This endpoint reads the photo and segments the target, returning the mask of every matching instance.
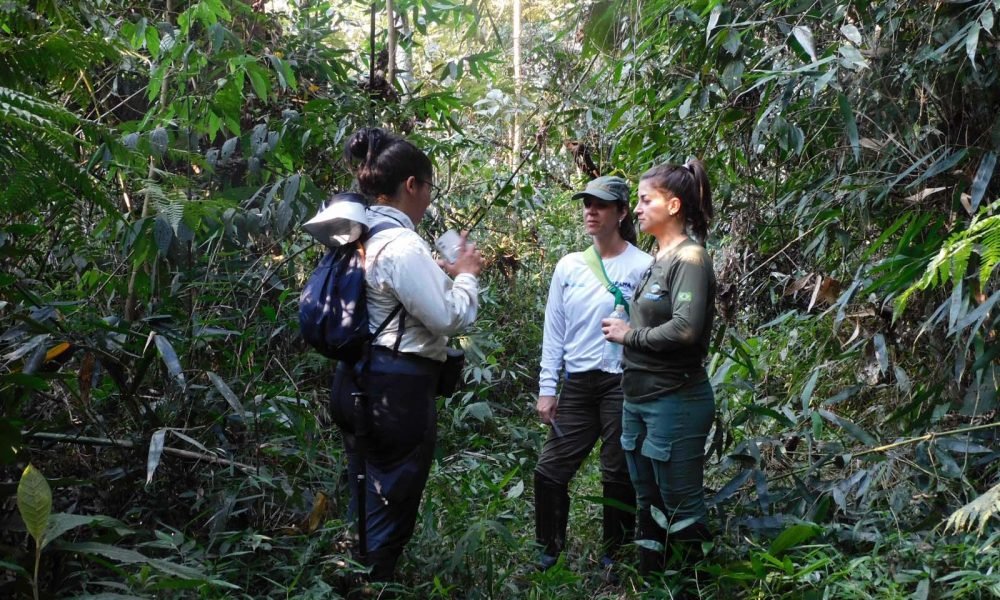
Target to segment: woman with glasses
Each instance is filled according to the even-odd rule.
[[[617,549],[631,536],[635,517],[627,508],[634,505],[634,496],[620,442],[622,405],[620,356],[614,346],[609,350],[601,332],[601,320],[628,302],[637,281],[652,259],[634,245],[636,237],[629,213],[629,187],[620,177],[605,176],[594,180],[572,198],[582,199],[584,227],[594,242],[586,251],[569,253],[559,261],[552,276],[545,313],[540,379],[537,411],[542,422],[552,426],[535,469],[535,502],[536,538],[542,553],[538,563],[541,570],[552,567],[565,546],[570,501],[568,485],[599,439],[601,443],[600,465],[603,488],[603,546],[600,561],[602,568],[610,569]],[[563,389],[557,396],[560,377]]]
[[[331,406],[334,419],[342,431],[349,460],[348,469],[353,481],[364,467],[367,478],[366,507],[357,507],[356,490],[351,486],[352,510],[366,510],[367,554],[359,557],[370,569],[371,580],[391,581],[399,557],[413,533],[422,494],[427,481],[436,439],[436,393],[449,337],[468,327],[475,319],[478,306],[478,278],[483,260],[475,245],[462,236],[455,261],[439,266],[432,256],[430,247],[414,230],[432,202],[433,172],[429,158],[411,143],[382,129],[370,128],[355,132],[346,143],[345,157],[352,166],[361,192],[372,202],[368,213],[371,235],[364,241],[367,301],[370,331],[376,333],[369,361],[353,365],[338,363],[334,378]],[[371,413],[361,415],[354,394],[363,388],[367,393]],[[358,423],[364,423],[368,431],[360,440],[357,435]],[[358,452],[363,443],[364,461]]]
[[[699,542],[709,538],[703,487],[705,442],[715,414],[714,396],[704,365],[713,324],[716,287],[712,261],[704,246],[713,211],[710,185],[702,162],[695,160],[682,165],[665,164],[654,167],[641,176],[636,214],[640,230],[655,237],[658,247],[653,265],[639,282],[632,303],[631,324],[609,319],[601,323],[606,339],[624,344],[624,397],[622,443],[637,496],[638,514],[637,538],[657,541],[670,551],[677,550],[682,557]],[[640,572],[644,574],[663,570],[664,552],[640,544]],[[671,528],[676,524],[681,529],[670,534],[656,522],[651,507],[661,510]]]

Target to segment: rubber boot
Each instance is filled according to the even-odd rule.
[[[616,507],[607,505],[603,505],[603,551],[605,557],[614,560],[620,547],[633,538],[635,526],[635,492],[630,483],[604,483],[603,488],[603,495],[605,499],[613,500],[632,508],[633,512]]]
[[[668,566],[677,570],[680,575],[680,585],[677,598],[695,598],[697,587],[696,583],[697,577],[696,565],[704,556],[701,543],[712,539],[712,534],[704,523],[695,523],[670,535],[667,551],[669,559]]]
[[[542,549],[543,555],[540,560],[539,567],[544,570],[554,565],[565,545],[569,508],[568,486],[557,483],[538,473],[535,473],[535,511],[536,541]]]
[[[639,562],[638,567],[639,574],[643,576],[663,572],[665,560],[665,550],[667,538],[666,531],[658,525],[652,515],[650,508],[638,510],[637,517],[637,524],[636,539],[651,541],[660,544],[660,549],[651,549],[639,544],[638,551]]]
[[[703,558],[702,542],[711,540],[712,536],[708,528],[705,524],[698,522],[670,535],[668,552],[672,560],[677,559],[681,566],[686,566]]]

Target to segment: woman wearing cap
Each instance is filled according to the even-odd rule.
[[[466,242],[463,234],[456,261],[441,266],[433,259],[428,244],[413,230],[432,201],[433,171],[429,158],[411,143],[379,128],[356,131],[346,143],[345,157],[354,169],[361,192],[373,202],[367,215],[372,233],[365,243],[366,290],[371,332],[375,333],[385,323],[374,340],[368,365],[339,362],[334,379],[331,407],[334,419],[343,431],[352,481],[365,467],[366,477],[367,554],[358,558],[371,568],[370,578],[377,581],[391,581],[397,561],[412,534],[432,459],[436,436],[436,391],[449,337],[469,326],[475,319],[478,306],[478,279],[483,261],[474,244]],[[362,383],[370,401],[370,414],[360,414],[354,395]],[[356,435],[358,423],[366,423],[369,430],[361,441]],[[351,485],[352,508],[357,511],[355,489]],[[360,449],[365,451],[363,464]]]
[[[713,322],[716,286],[711,259],[703,246],[712,212],[711,192],[707,175],[700,160],[680,165],[662,164],[641,175],[636,213],[641,231],[655,236],[658,246],[654,264],[640,281],[633,297],[630,324],[608,319],[601,323],[606,339],[624,344],[624,402],[622,442],[637,495],[638,515],[637,538],[666,542],[666,531],[657,524],[651,512],[652,505],[661,510],[671,525],[690,519],[694,524],[671,534],[671,542],[692,542],[709,538],[703,494],[704,447],[714,416],[714,395],[704,366]],[[662,569],[665,554],[640,546],[640,572],[646,573]]]
[[[601,320],[613,312],[617,304],[626,304],[641,274],[648,268],[652,258],[635,246],[635,231],[629,215],[629,191],[627,183],[619,177],[605,176],[592,181],[572,198],[583,200],[584,227],[594,242],[586,251],[567,254],[558,262],[552,278],[546,306],[537,411],[542,422],[552,426],[535,469],[536,538],[543,551],[538,565],[544,569],[554,565],[565,545],[569,505],[568,485],[596,443],[601,438],[601,468],[604,497],[614,502],[603,505],[603,541],[602,568],[611,566],[615,550],[631,536],[635,516],[619,506],[634,506],[635,498],[620,444],[622,404],[620,360],[604,352],[607,345],[601,333]],[[564,378],[561,394],[555,395],[561,374]]]

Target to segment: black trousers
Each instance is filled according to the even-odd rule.
[[[601,440],[601,454],[600,458],[602,482],[632,485],[621,442],[623,397],[621,386],[621,375],[589,370],[583,373],[567,374],[558,402],[556,422],[563,436],[557,435],[553,429],[549,432],[536,467],[536,472],[554,483],[565,485],[570,482],[597,442]]]
[[[372,350],[371,361],[365,376],[362,365],[339,364],[334,375],[331,398],[331,413],[344,438],[351,484],[350,515],[357,515],[357,490],[354,483],[362,468],[366,469],[367,564],[372,568],[371,579],[379,581],[392,580],[396,564],[414,530],[422,494],[427,482],[436,440],[436,391],[442,363],[413,355],[395,354],[390,350],[377,347]],[[364,376],[370,407],[369,414],[364,414],[352,393],[357,391]],[[356,434],[363,419],[367,419],[367,440],[359,440]]]
[[[601,440],[600,459],[604,499],[616,503],[603,505],[603,550],[606,556],[613,556],[621,545],[631,538],[635,518],[628,508],[634,506],[635,498],[621,443],[621,431],[623,398],[620,374],[590,371],[567,375],[559,400],[555,419],[559,432],[554,428],[548,435],[535,470],[535,499],[536,541],[548,557],[559,555],[565,545],[569,506],[568,485],[597,442]]]

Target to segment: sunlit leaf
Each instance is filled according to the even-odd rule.
[[[817,59],[815,48],[815,44],[812,32],[809,27],[803,26],[796,26],[792,28],[792,34],[796,40],[807,54],[814,63]]]
[[[151,435],[147,458],[147,473],[146,486],[151,483],[156,470],[159,466],[164,446],[166,429],[159,429]]]
[[[974,69],[978,69],[976,62],[976,54],[978,46],[980,28],[980,23],[977,21],[972,23],[972,24],[966,38],[965,45],[966,52]]]
[[[52,506],[52,497],[49,485],[44,476],[30,463],[23,471],[17,489],[17,504],[19,512],[27,530],[35,540],[37,545],[41,548],[44,534],[49,522]]]
[[[186,383],[182,368],[178,357],[173,347],[167,338],[161,335],[155,334],[154,339],[157,350],[165,364],[170,375],[176,379],[179,385],[183,387]]]

